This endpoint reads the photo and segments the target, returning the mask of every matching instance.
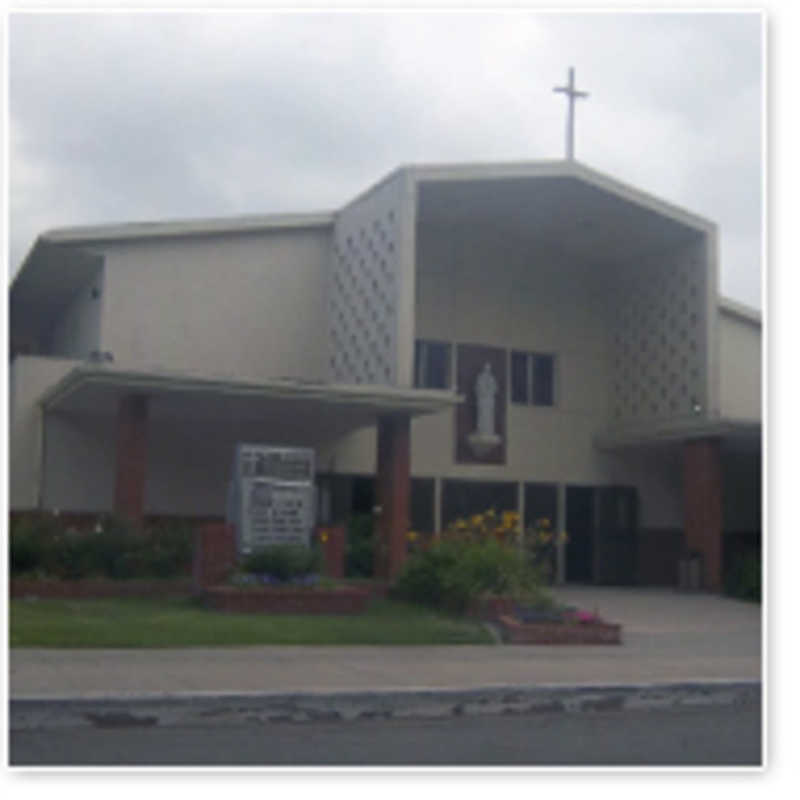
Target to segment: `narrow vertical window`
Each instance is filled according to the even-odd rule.
[[[512,402],[524,404],[528,403],[529,394],[528,365],[528,354],[519,352],[512,351],[511,356],[511,378]]]
[[[442,342],[418,340],[415,344],[415,356],[414,383],[417,388],[424,388],[447,389],[451,385],[450,374],[451,350],[449,343]]]
[[[513,403],[541,406],[554,406],[554,383],[555,359],[553,355],[536,353],[512,351],[511,356],[511,399]]]
[[[545,406],[551,406],[554,404],[553,379],[553,357],[549,355],[536,355],[532,355],[533,381],[533,394],[532,401],[534,405]]]

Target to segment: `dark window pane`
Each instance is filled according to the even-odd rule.
[[[548,519],[554,530],[556,526],[557,508],[557,484],[539,483],[525,483],[525,527],[529,528],[534,526],[537,520]]]
[[[534,369],[533,382],[533,404],[538,405],[549,406],[553,405],[553,357],[548,355],[538,355],[533,357],[533,365]]]
[[[432,388],[447,389],[449,384],[450,348],[448,344],[437,342],[429,342],[427,347],[428,351],[427,368],[427,387]]]
[[[528,354],[519,352],[512,352],[511,357],[511,376],[512,402],[517,403],[528,403],[528,383],[527,376]]]
[[[425,350],[424,343],[419,341],[415,341],[414,364],[414,386],[418,388],[423,387],[424,377],[422,369],[423,361],[423,357]]]
[[[411,527],[414,531],[424,533],[434,533],[434,479],[412,478],[411,483],[410,512],[410,519]]]
[[[450,382],[450,345],[446,343],[420,340],[415,343],[414,385],[418,388],[425,388],[448,389]]]
[[[372,514],[375,503],[375,479],[371,477],[363,477],[359,476],[352,479],[352,503],[351,507],[353,515],[368,514]]]

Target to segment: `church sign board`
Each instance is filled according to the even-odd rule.
[[[238,552],[245,555],[268,546],[279,545],[309,546],[311,531],[314,524],[314,450],[306,448],[294,448],[252,444],[238,444],[236,449],[229,501],[228,516],[236,528]]]

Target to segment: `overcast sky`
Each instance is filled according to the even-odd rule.
[[[592,95],[577,104],[576,158],[587,165],[719,223],[721,292],[735,300],[761,307],[761,17],[756,14],[543,14],[530,11],[521,13],[113,14],[18,14],[9,19],[9,145],[10,271],[12,276],[38,234],[49,228],[81,224],[335,209],[401,163],[552,159],[564,155],[565,99],[551,90],[565,82],[568,66],[575,66],[578,86]]]

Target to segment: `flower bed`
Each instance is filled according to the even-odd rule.
[[[259,585],[242,587],[230,586],[216,586],[205,589],[203,595],[208,605],[215,610],[238,613],[306,614],[359,614],[366,610],[370,597],[369,589],[344,586],[328,588],[287,585],[275,586]]]
[[[106,578],[88,578],[77,580],[63,580],[52,578],[11,578],[9,587],[10,597],[75,598],[153,597],[172,595],[189,595],[192,591],[192,582],[190,578],[167,579],[138,579],[118,580]]]
[[[489,596],[480,598],[473,602],[468,611],[469,615],[487,621],[494,622],[499,628],[504,641],[511,644],[621,644],[621,625],[607,622],[594,613],[571,607],[556,606],[528,607],[518,605],[513,598],[506,596]]]

